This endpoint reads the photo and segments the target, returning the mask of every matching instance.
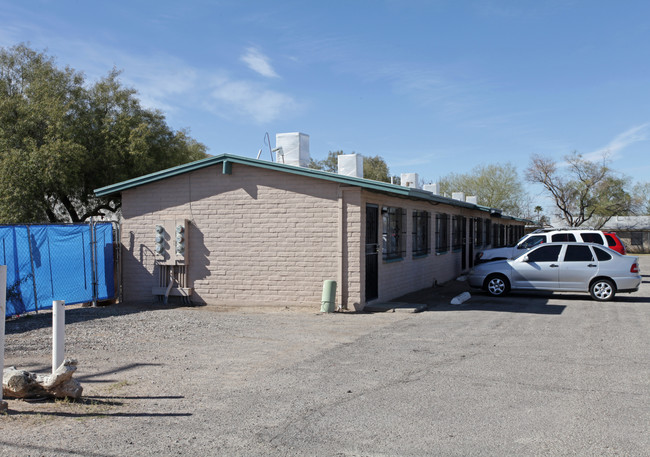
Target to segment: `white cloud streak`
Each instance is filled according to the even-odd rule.
[[[242,61],[252,70],[265,77],[272,78],[277,78],[279,76],[272,67],[268,57],[255,48],[248,48],[245,54],[239,59]]]
[[[618,135],[607,145],[595,151],[582,155],[586,160],[595,161],[601,160],[606,156],[610,159],[615,159],[619,157],[622,150],[634,143],[648,140],[650,131],[650,122],[649,122],[633,127]]]
[[[257,84],[247,81],[239,81],[221,78],[215,82],[211,95],[219,106],[212,108],[224,115],[224,109],[233,110],[239,114],[252,117],[258,123],[270,122],[289,112],[295,112],[299,107],[297,102],[289,95],[274,91]]]

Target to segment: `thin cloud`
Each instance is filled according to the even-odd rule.
[[[252,117],[258,123],[270,122],[289,112],[294,113],[298,107],[298,103],[290,96],[247,81],[236,81],[223,78],[215,82],[215,87],[210,94],[221,106],[215,109],[223,114],[222,107],[233,110],[239,114]]]
[[[268,57],[254,48],[247,48],[246,53],[239,59],[244,62],[245,62],[250,69],[263,76],[270,78],[275,78],[279,77],[271,65]]]
[[[602,158],[606,156],[610,159],[614,159],[619,157],[622,150],[634,143],[648,140],[648,136],[650,132],[650,122],[649,122],[633,127],[618,135],[607,145],[597,150],[583,155],[583,158],[592,161],[602,160]]]

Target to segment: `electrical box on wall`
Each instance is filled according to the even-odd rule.
[[[155,245],[154,250],[156,263],[160,265],[187,265],[188,261],[189,245],[188,246],[189,223],[188,219],[178,219],[176,220],[169,220],[161,221],[155,225],[154,234]]]

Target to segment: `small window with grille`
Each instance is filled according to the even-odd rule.
[[[413,256],[423,256],[430,253],[429,240],[429,223],[430,215],[428,211],[413,210],[412,252]]]
[[[403,258],[404,254],[403,219],[403,213],[401,208],[391,207],[382,207],[382,213],[383,231],[382,235],[383,241],[383,260],[397,260]]]

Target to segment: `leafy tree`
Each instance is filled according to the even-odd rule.
[[[379,156],[370,157],[363,156],[364,178],[379,181],[390,182],[389,168],[383,158]],[[309,169],[310,168],[336,173],[338,170],[338,156],[345,153],[339,149],[338,151],[330,151],[325,159],[319,160],[310,159]]]
[[[585,159],[575,151],[565,157],[568,167],[559,167],[553,159],[536,155],[532,156],[530,165],[527,170],[526,177],[529,182],[541,184],[553,199],[559,211],[559,215],[569,226],[578,227],[590,220],[596,228],[602,227],[612,216],[626,214],[630,211],[632,202],[630,195],[624,190],[628,179],[617,177],[609,167],[606,156],[599,164]]]
[[[526,195],[515,166],[510,163],[502,164],[480,165],[473,168],[471,172],[463,174],[452,173],[441,178],[439,182],[439,193],[450,195],[454,192],[462,192],[466,195],[476,195],[480,205],[501,209],[505,214],[516,216],[525,216]]]
[[[166,125],[164,116],[159,112],[142,108],[134,90],[122,86],[118,78],[120,72],[113,70],[91,86],[86,84],[83,74],[68,67],[58,68],[52,58],[21,44],[10,48],[0,48],[0,223],[83,221],[106,210],[115,211],[121,206],[118,198],[95,198],[93,189],[162,169],[206,157],[206,147],[190,138],[185,131],[173,131]]]

